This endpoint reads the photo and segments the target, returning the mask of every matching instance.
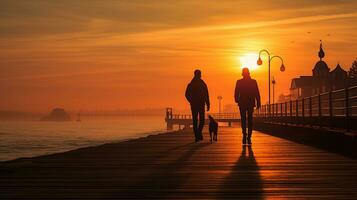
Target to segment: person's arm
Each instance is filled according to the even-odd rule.
[[[238,82],[237,80],[236,84],[234,98],[235,96],[235,102],[238,103],[239,101],[239,96],[240,96],[239,92],[240,94]]]
[[[191,103],[191,89],[190,84],[188,84],[185,92],[185,96],[187,100],[187,101]]]
[[[207,111],[211,110],[210,109],[210,102],[208,88],[206,84],[205,85],[205,102],[207,106]]]
[[[260,94],[258,86],[257,81],[255,81],[255,87],[256,93],[255,91],[255,96],[257,103],[257,108],[260,108],[261,104]]]

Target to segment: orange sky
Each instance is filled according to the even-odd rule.
[[[272,65],[272,73],[277,81],[276,88],[278,94],[283,93],[288,94],[291,79],[303,75],[311,75],[311,71],[318,58],[319,39],[323,40],[326,55],[325,60],[332,70],[338,62],[347,70],[357,55],[357,1],[299,1],[295,2],[281,1],[133,1],[24,1],[2,0],[0,6],[0,110],[37,111],[47,111],[54,107],[63,107],[69,110],[110,110],[124,108],[153,108],[171,106],[178,109],[185,109],[188,105],[184,98],[184,92],[187,83],[191,80],[194,69],[198,68],[203,71],[203,78],[209,87],[213,111],[218,111],[216,96],[223,95],[223,104],[233,104],[233,91],[236,81],[240,76],[241,63],[239,57],[246,54],[255,53],[264,48],[284,58],[286,69],[284,73],[279,72],[280,63],[276,60]],[[252,76],[258,80],[263,102],[267,102],[267,65],[252,71]]]

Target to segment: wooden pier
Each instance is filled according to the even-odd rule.
[[[249,147],[241,145],[241,132],[240,128],[221,127],[218,137],[218,143],[209,143],[207,130],[204,130],[204,142],[194,143],[193,133],[189,130],[157,135],[124,142],[108,144],[96,147],[85,148],[64,153],[5,162],[0,162],[0,199],[102,199],[254,199],[357,199],[357,161],[343,156],[312,147],[268,135],[257,131],[253,131],[253,145]]]

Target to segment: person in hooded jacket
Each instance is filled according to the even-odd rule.
[[[206,84],[201,78],[201,71],[199,70],[195,70],[194,72],[194,76],[192,80],[188,85],[186,89],[185,96],[189,103],[190,103],[192,115],[193,126],[193,130],[195,137],[195,142],[197,142],[201,140],[203,140],[202,130],[204,126],[205,120],[205,106],[207,106],[207,111],[211,110],[210,109],[210,103],[208,89]]]
[[[248,143],[248,146],[252,144],[251,140],[253,124],[253,115],[254,107],[260,108],[261,105],[259,89],[256,80],[251,78],[250,73],[248,68],[243,68],[242,73],[243,79],[237,80],[235,90],[235,102],[237,102],[240,110],[241,120],[241,124],[243,137],[242,142],[244,145]],[[247,130],[247,124],[248,126],[248,133]]]

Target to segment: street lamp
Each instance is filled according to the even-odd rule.
[[[264,50],[260,50],[259,55],[259,59],[258,57],[257,64],[262,66],[263,62],[261,58],[261,55],[264,51],[268,56],[268,80],[269,92],[268,109],[268,113],[270,116],[270,112],[271,96],[271,91],[270,93],[271,88],[270,73],[270,69],[271,61],[275,58],[279,58],[281,61],[280,71],[284,72],[285,71],[285,67],[283,61],[283,59],[279,56],[273,56],[271,57],[269,52],[267,50],[263,49]]]
[[[275,102],[275,86],[276,82],[274,78],[274,76],[272,81],[273,87],[273,105]]]
[[[219,114],[221,114],[221,100],[224,98],[222,96],[218,96],[217,98],[219,102]]]

